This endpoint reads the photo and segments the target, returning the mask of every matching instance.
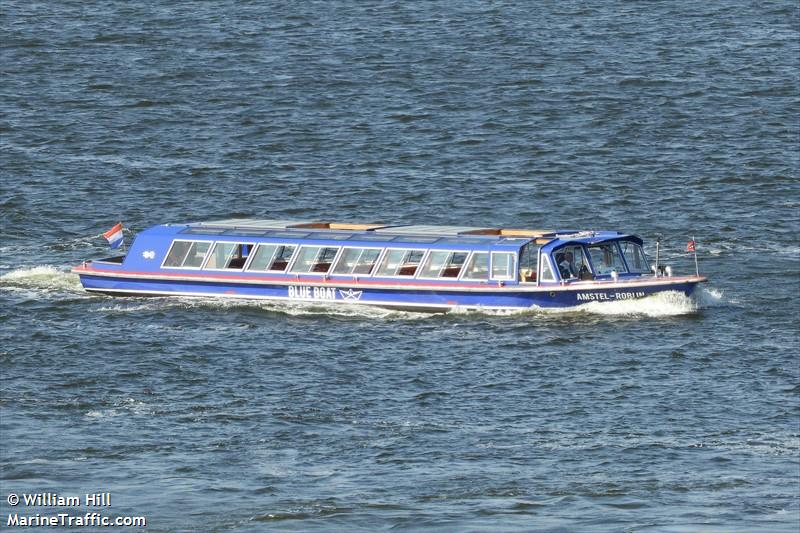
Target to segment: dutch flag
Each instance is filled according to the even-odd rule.
[[[123,226],[121,222],[119,222],[106,232],[102,236],[107,240],[111,248],[114,249],[119,248],[123,243],[124,239],[123,230]]]

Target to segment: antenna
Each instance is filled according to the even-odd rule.
[[[660,244],[662,235],[660,234],[656,234],[656,252],[655,267],[655,271],[654,273],[655,277],[658,277],[659,268],[659,264]]]

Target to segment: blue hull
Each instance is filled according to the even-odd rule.
[[[148,296],[190,296],[277,300],[301,302],[337,302],[416,310],[445,311],[452,308],[499,309],[557,308],[572,307],[596,301],[609,302],[642,298],[661,292],[672,291],[681,292],[689,297],[694,290],[698,281],[679,282],[667,285],[661,284],[649,286],[602,288],[554,287],[549,292],[545,287],[535,291],[504,289],[477,292],[415,289],[406,288],[396,289],[361,287],[345,288],[322,285],[277,285],[193,281],[132,279],[80,274],[80,280],[87,290],[115,295]]]

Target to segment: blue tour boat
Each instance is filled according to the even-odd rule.
[[[664,291],[676,291],[689,296],[705,278],[699,275],[677,276],[649,262],[638,236],[611,231],[540,230],[447,226],[363,224],[253,219],[233,219],[220,221],[157,225],[139,233],[124,256],[86,262],[73,269],[87,291],[116,295],[151,296],[192,296],[363,304],[410,310],[446,311],[454,308],[504,310],[568,307],[589,303],[636,299]]]

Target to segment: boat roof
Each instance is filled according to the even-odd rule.
[[[456,245],[473,246],[477,245],[511,247],[518,248],[532,241],[542,245],[557,247],[566,242],[578,242],[589,243],[627,236],[615,231],[581,231],[572,229],[560,230],[474,226],[396,225],[381,223],[347,222],[335,222],[320,220],[304,220],[233,218],[227,219],[160,226],[181,234],[198,235],[213,237],[255,237],[343,242],[378,243],[415,243],[439,246]]]
[[[221,220],[190,223],[186,226],[238,230],[236,229],[312,229],[362,231],[372,231],[379,233],[402,235],[417,235],[450,236],[465,235],[498,236],[539,237],[547,235],[553,236],[557,233],[551,230],[495,228],[464,226],[414,225],[393,225],[382,223],[368,223],[334,222],[307,220],[256,219],[233,218]]]

